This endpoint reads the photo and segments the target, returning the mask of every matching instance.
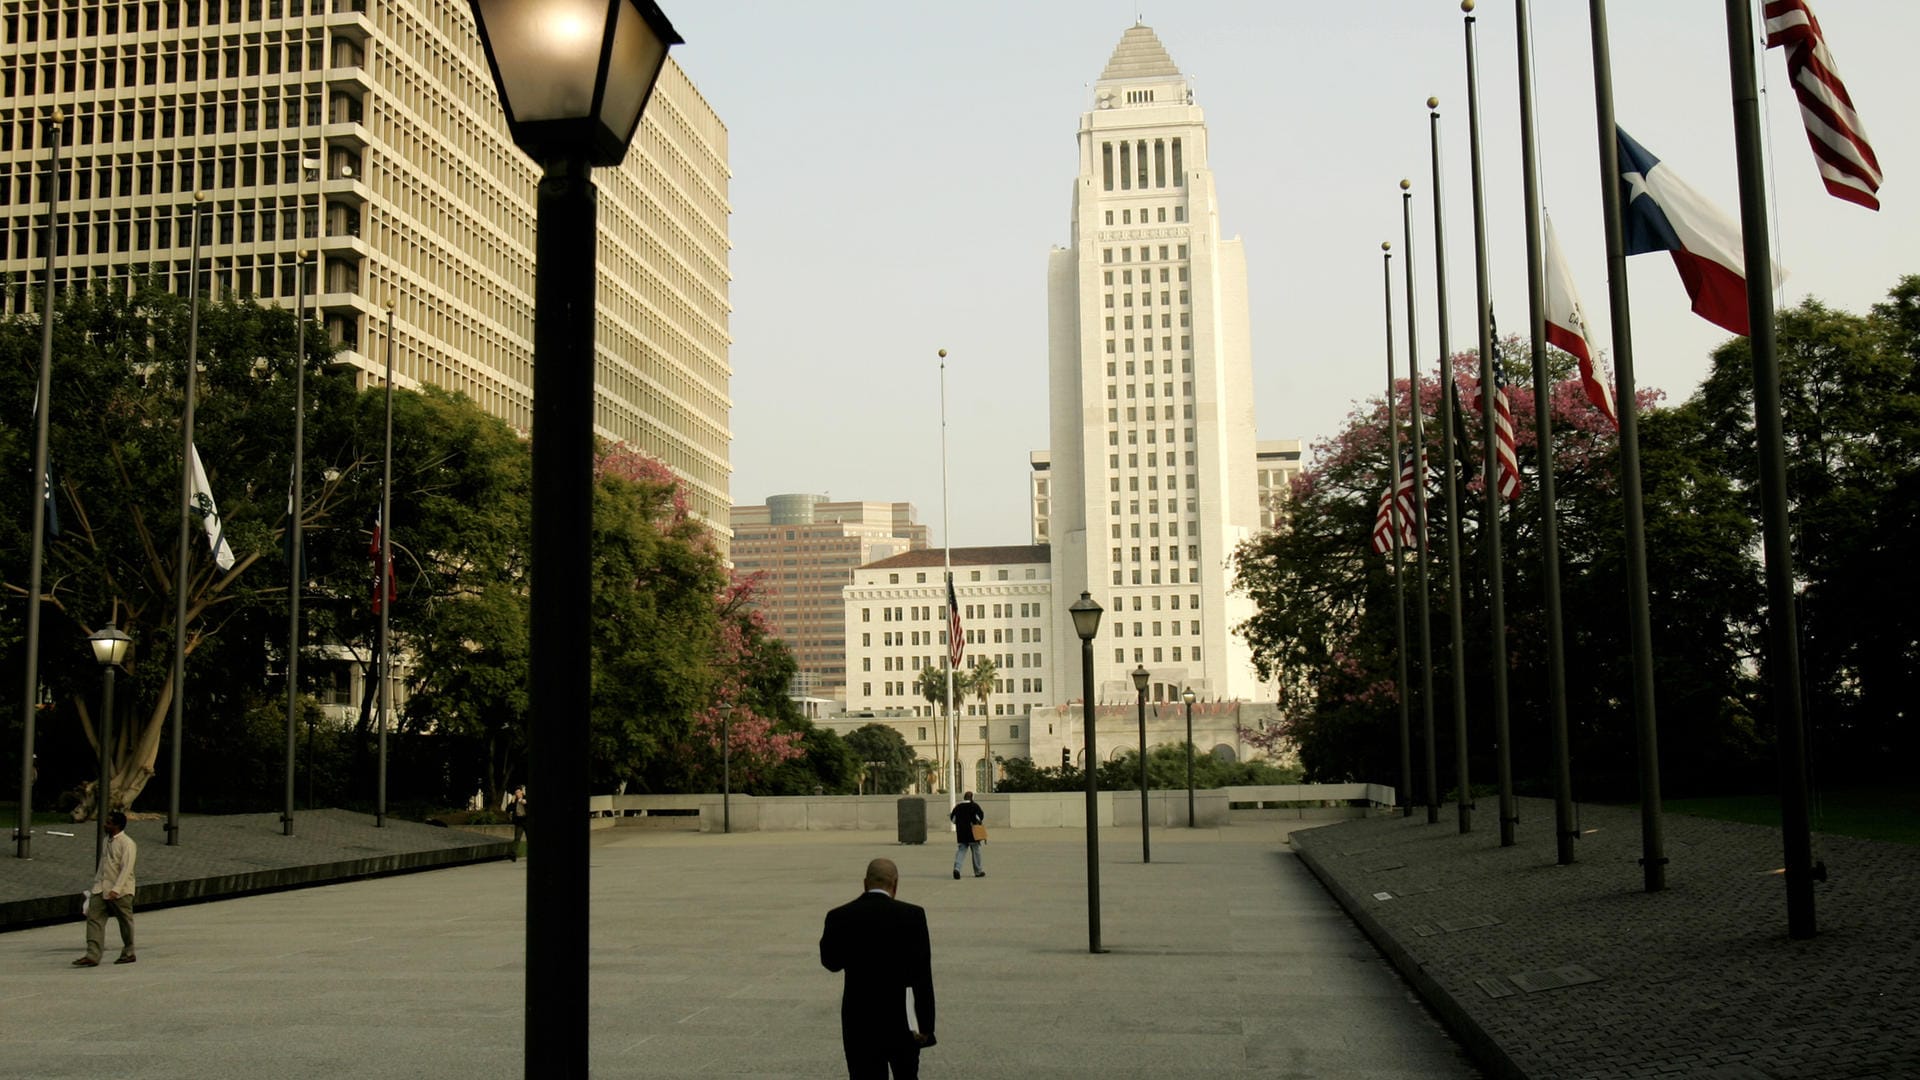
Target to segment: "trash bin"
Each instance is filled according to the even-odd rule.
[[[924,844],[927,836],[926,809],[925,799],[920,797],[901,797],[897,802],[898,842],[902,844]]]

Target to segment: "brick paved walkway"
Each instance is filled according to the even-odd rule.
[[[1920,905],[1920,847],[1816,835],[1814,856],[1828,867],[1830,881],[1815,884],[1818,937],[1803,942],[1788,939],[1779,830],[1667,814],[1668,889],[1655,895],[1643,892],[1638,808],[1581,806],[1576,865],[1556,866],[1551,801],[1522,799],[1518,845],[1502,849],[1490,799],[1481,804],[1472,835],[1459,835],[1453,807],[1443,807],[1440,824],[1427,825],[1424,813],[1347,822],[1292,833],[1292,847],[1493,1075],[1536,1077],[1878,1078],[1920,1076]]]

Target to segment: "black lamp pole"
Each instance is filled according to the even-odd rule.
[[[730,834],[730,716],[733,708],[731,704],[722,703],[719,708],[723,724],[723,834]]]
[[[1085,808],[1089,931],[1089,952],[1097,954],[1106,952],[1101,943],[1098,853],[1097,775],[1093,659],[1092,644],[1104,609],[1084,590],[1081,597],[1069,608],[1077,634],[1081,639],[1084,745],[1083,765],[1086,776]]]
[[[1141,803],[1141,823],[1143,863],[1150,863],[1148,770],[1145,719],[1146,693],[1151,676],[1143,665],[1137,665],[1132,674],[1137,693],[1139,737]]]
[[[96,660],[103,668],[103,684],[99,744],[98,810],[96,816],[96,865],[102,855],[104,843],[104,822],[111,809],[111,779],[115,669],[123,659],[130,639],[110,621],[109,626],[89,637]]]
[[[1196,696],[1192,688],[1183,691],[1182,700],[1185,706],[1187,786],[1189,828],[1196,828],[1194,786],[1194,753],[1192,719],[1192,711]]]
[[[537,827],[540,857],[529,862],[526,918],[526,1019],[522,1067],[527,1078],[586,1076],[589,1027],[588,922],[579,909],[590,880],[588,829],[574,817],[587,803],[592,645],[590,618],[594,446],[597,204],[590,170],[622,163],[670,47],[683,41],[653,0],[606,0],[604,25],[581,25],[579,0],[470,0],[473,13],[514,143],[542,167],[536,206],[534,322],[530,685],[532,710],[528,777],[548,810]]]

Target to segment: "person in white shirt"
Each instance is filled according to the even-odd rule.
[[[110,913],[118,922],[123,947],[115,964],[127,964],[136,962],[133,916],[137,846],[125,833],[126,817],[122,811],[112,811],[103,826],[107,837],[98,866],[87,910],[86,956],[72,962],[77,967],[98,967],[104,948],[106,920]]]

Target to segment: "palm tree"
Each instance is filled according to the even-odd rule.
[[[993,757],[991,750],[991,725],[988,707],[989,698],[996,689],[997,665],[990,657],[979,657],[970,675],[969,687],[980,703],[983,720],[987,736],[985,740],[985,759],[987,763],[986,789],[991,792],[994,778]]]
[[[916,682],[916,688],[934,709],[934,715],[939,716],[948,699],[948,686],[950,674],[946,667],[930,665],[922,668]],[[947,742],[946,733],[944,729],[936,741],[936,761],[942,767],[942,775],[946,775],[946,758]],[[955,697],[964,696],[965,684],[957,680],[952,684]]]

